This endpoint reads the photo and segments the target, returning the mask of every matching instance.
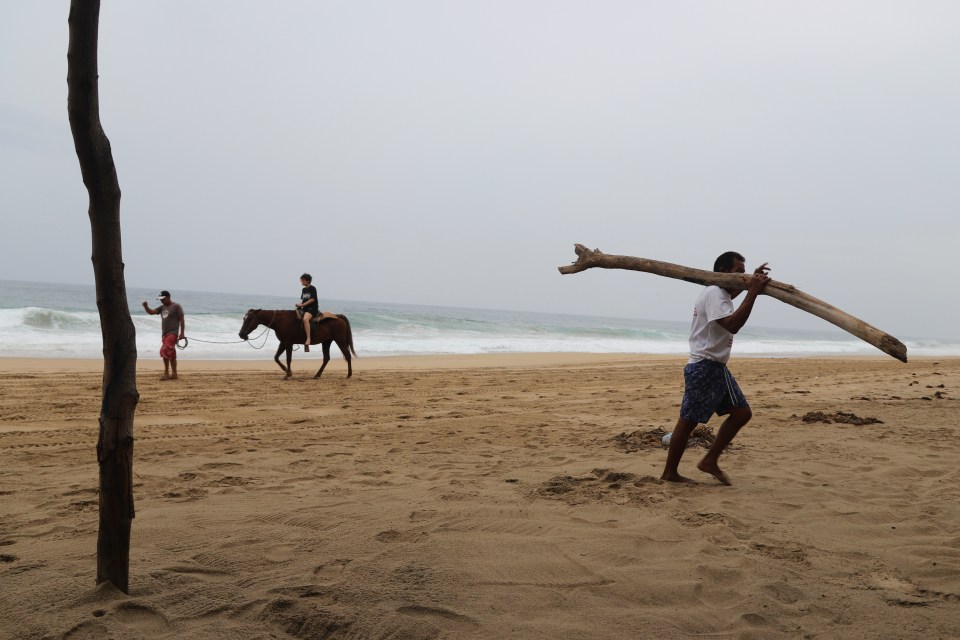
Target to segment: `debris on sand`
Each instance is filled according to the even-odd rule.
[[[860,426],[874,424],[883,424],[883,421],[872,417],[862,418],[853,413],[840,411],[829,414],[819,411],[805,413],[801,420],[806,423],[825,423],[829,424],[834,423],[850,424]]]
[[[544,499],[560,500],[573,504],[580,504],[588,502],[604,502],[618,504],[649,505],[659,503],[668,499],[670,495],[659,491],[664,482],[651,476],[639,476],[631,473],[599,468],[579,476],[563,475],[552,477],[530,493],[532,497]]]
[[[664,436],[672,432],[660,427],[647,430],[635,430],[631,432],[622,432],[610,439],[616,447],[628,454],[643,449],[666,448],[662,441]],[[688,442],[688,447],[699,447],[708,449],[715,439],[712,428],[706,425],[698,425],[693,431]]]

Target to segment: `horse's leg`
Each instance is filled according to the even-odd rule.
[[[319,378],[327,365],[330,359],[330,347],[331,341],[327,340],[322,343],[323,361],[320,368],[315,375],[314,378]]]
[[[291,364],[293,348],[293,344],[289,342],[286,346],[286,364],[287,362],[286,371],[286,378],[292,377],[292,368]]]
[[[285,373],[285,378],[291,377],[292,373],[290,366],[292,346],[285,343],[281,343],[275,355],[274,360]],[[286,368],[280,361],[280,355],[286,350],[287,362]]]
[[[348,378],[352,377],[352,361],[349,349],[349,342],[345,336],[341,336],[336,341],[347,363],[348,369],[348,373],[346,377]]]
[[[285,344],[281,343],[275,355],[274,360],[282,370],[286,373],[288,371],[280,361],[280,356],[285,348]]]

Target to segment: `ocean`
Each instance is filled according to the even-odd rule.
[[[356,350],[360,356],[564,352],[659,354],[686,354],[689,322],[668,322],[637,319],[351,301],[323,300],[321,308],[346,315],[351,322]],[[40,358],[102,358],[101,333],[93,286],[0,280],[0,356]],[[178,356],[198,360],[254,360],[271,358],[279,344],[271,331],[256,330],[247,343],[238,337],[243,315],[248,308],[291,309],[296,297],[173,290],[173,299],[185,308],[188,343]],[[829,324],[823,331],[771,329],[748,324],[736,337],[734,355],[752,356],[883,355],[879,350]],[[143,312],[141,300],[157,307],[156,290],[129,287],[127,293],[140,357],[157,355],[160,339],[160,318]],[[900,336],[908,346],[908,355],[960,356],[960,342],[919,338],[911,340]],[[297,353],[297,358],[322,358],[319,348],[309,354]],[[342,357],[336,347],[330,352],[334,358]]]

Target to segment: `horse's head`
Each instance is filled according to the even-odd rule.
[[[260,309],[250,309],[244,314],[242,326],[239,332],[239,337],[243,340],[247,340],[250,333],[260,325],[259,316]]]

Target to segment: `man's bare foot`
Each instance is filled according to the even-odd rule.
[[[159,379],[160,381],[164,381],[172,379],[171,378],[168,374],[163,374]]]
[[[683,476],[678,473],[665,473],[661,476],[661,480],[669,482],[682,483],[694,483],[695,481],[691,479],[687,478]]]
[[[702,460],[697,466],[698,469],[706,473],[713,475],[718,481],[727,486],[731,486],[732,484],[727,474],[720,469],[718,465],[706,463]]]
[[[304,351],[306,352],[310,352],[310,345],[308,344],[304,344]]]

